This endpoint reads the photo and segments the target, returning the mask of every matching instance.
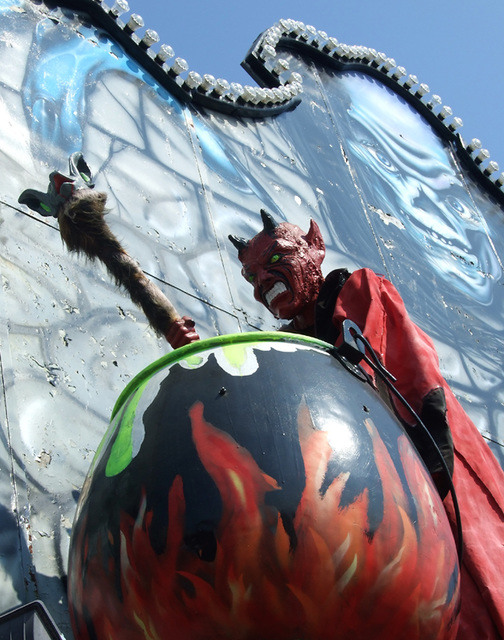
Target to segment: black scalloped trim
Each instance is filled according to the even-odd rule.
[[[281,50],[293,52],[309,59],[314,62],[337,71],[357,71],[377,79],[401,97],[419,113],[431,125],[441,138],[452,145],[461,163],[469,172],[472,178],[486,190],[489,196],[493,197],[500,205],[504,204],[504,189],[485,173],[485,167],[478,163],[468,149],[461,135],[454,130],[444,121],[450,118],[442,118],[416,95],[415,88],[418,83],[413,84],[410,88],[404,86],[394,77],[391,70],[386,71],[382,64],[378,63],[374,67],[372,57],[364,62],[354,59],[350,56],[341,56],[326,52],[311,43],[290,35],[285,34],[279,38],[276,47],[277,53]],[[279,83],[277,76],[269,70],[259,57],[264,33],[254,42],[241,65],[260,86],[275,86]],[[392,69],[400,69],[399,65],[394,64]],[[399,79],[406,77],[402,75]]]
[[[149,55],[149,50],[141,46],[139,38],[133,33],[129,33],[121,19],[113,17],[106,9],[111,8],[104,3],[93,0],[61,0],[57,2],[46,0],[39,2],[32,0],[33,4],[43,4],[50,9],[57,7],[70,10],[82,16],[86,16],[91,24],[106,31],[112,39],[118,43],[131,58],[148,73],[164,88],[179,101],[185,104],[192,104],[228,115],[239,117],[260,118],[273,116],[293,109],[300,103],[300,99],[296,97],[278,103],[256,104],[241,98],[234,100],[225,95],[213,95],[183,86],[183,80],[171,74],[165,65]]]

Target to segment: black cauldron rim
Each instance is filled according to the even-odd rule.
[[[287,343],[320,349],[328,353],[336,353],[334,346],[317,338],[305,335],[280,331],[253,331],[215,336],[194,342],[174,350],[160,357],[148,365],[136,375],[126,386],[120,394],[113,408],[110,419],[112,421],[126,400],[151,376],[179,361],[217,347],[243,344],[248,343],[253,344],[270,342]]]

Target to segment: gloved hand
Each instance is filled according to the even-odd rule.
[[[184,316],[173,322],[165,336],[170,345],[175,349],[194,342],[201,339],[195,329],[195,323],[189,316]]]

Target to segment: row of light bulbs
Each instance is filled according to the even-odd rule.
[[[162,43],[156,52],[151,48],[159,42],[157,31],[146,29],[141,39],[135,33],[144,27],[144,22],[140,14],[132,13],[126,23],[120,18],[130,11],[127,0],[115,0],[111,7],[101,0],[94,0],[135,42],[143,50],[176,81],[180,87],[190,93],[197,91],[214,98],[258,107],[285,104],[302,93],[302,76],[295,72],[289,73],[289,61],[277,56],[276,48],[281,38],[289,37],[315,48],[320,52],[341,62],[349,62],[367,65],[388,76],[413,95],[443,123],[452,134],[463,126],[462,118],[453,117],[452,108],[443,104],[439,96],[431,93],[428,85],[419,82],[417,77],[408,73],[404,67],[397,65],[395,60],[372,48],[346,45],[314,27],[292,19],[283,19],[265,32],[256,49],[256,54],[266,69],[278,79],[279,85],[271,88],[264,88],[232,82],[206,74],[202,75],[190,70],[186,60],[176,56],[171,46]],[[499,174],[498,162],[491,161],[489,151],[483,148],[480,140],[474,138],[465,148],[475,164],[491,182],[504,191],[504,173]]]
[[[404,67],[397,65],[395,60],[374,49],[363,46],[349,46],[341,43],[336,39],[310,25],[290,19],[282,19],[265,33],[257,49],[257,55],[268,69],[274,73],[280,72],[280,66],[284,61],[276,58],[276,48],[281,38],[289,37],[312,46],[322,53],[341,62],[349,62],[367,65],[385,74],[413,95],[443,123],[452,134],[463,126],[462,118],[453,117],[452,109],[443,103],[439,95],[431,94],[428,84],[420,83],[415,75],[408,74]],[[491,182],[504,191],[504,173],[499,174],[499,164],[490,160],[489,150],[482,148],[481,141],[475,138],[468,144],[463,143],[466,151],[470,154],[475,164]]]
[[[157,53],[151,48],[159,42],[159,36],[156,31],[147,28],[142,38],[135,33],[144,27],[144,22],[141,16],[135,13],[131,14],[126,22],[121,19],[130,10],[127,0],[115,0],[114,4],[110,7],[101,0],[95,0],[109,16],[113,18],[126,34],[130,35],[138,45],[142,49],[174,79],[181,88],[189,92],[199,92],[215,98],[259,107],[263,106],[280,105],[287,103],[297,96],[302,93],[302,76],[297,73],[292,73],[280,86],[272,88],[264,88],[232,82],[207,74],[201,75],[195,71],[189,71],[189,66],[186,60],[175,56],[173,48],[165,44],[160,45]],[[288,62],[283,60],[280,65],[282,73],[289,70]]]

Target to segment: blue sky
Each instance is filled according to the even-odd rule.
[[[504,58],[504,0],[444,0],[422,0],[414,3],[407,0],[362,0],[352,3],[333,0],[255,0],[251,3],[240,0],[190,0],[186,3],[163,0],[129,0],[130,10],[143,16],[146,28],[157,30],[162,42],[173,46],[176,55],[187,60],[190,69],[241,83],[255,84],[239,65],[256,36],[282,18],[292,18],[314,26],[346,44],[372,47],[392,58],[442,98],[444,104],[451,107],[455,116],[462,118],[464,125],[460,132],[467,142],[476,136],[489,151],[491,160],[495,160],[504,172],[504,133],[501,116],[504,82],[501,77]]]

